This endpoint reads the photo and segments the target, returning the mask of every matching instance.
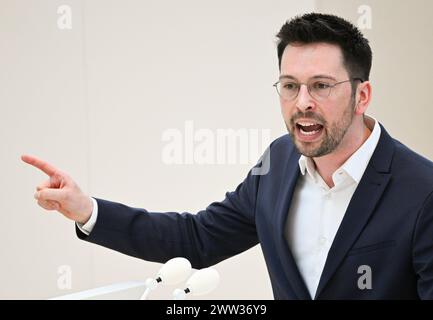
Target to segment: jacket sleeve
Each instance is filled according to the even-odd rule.
[[[144,260],[163,263],[174,257],[186,257],[195,269],[209,266],[242,252],[257,244],[258,240],[255,224],[255,205],[260,175],[253,175],[253,168],[242,183],[232,192],[227,192],[224,200],[210,204],[205,210],[200,211],[196,214],[171,212],[158,213],[136,208],[129,207],[123,204],[95,198],[98,204],[98,217],[92,232],[87,236],[76,227],[76,233],[79,238]]]
[[[433,299],[433,191],[427,198],[419,214],[415,230],[413,241],[413,265],[418,278],[418,282],[417,284],[419,297],[422,299],[426,299],[430,300]]]

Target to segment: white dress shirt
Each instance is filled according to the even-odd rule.
[[[304,156],[299,157],[299,165],[301,173],[292,200],[286,226],[286,238],[299,270],[304,280],[312,298],[314,298],[329,250],[336,234],[355,189],[360,181],[379,140],[381,130],[376,120],[365,115],[367,127],[372,131],[369,137],[362,145],[332,176],[334,187],[329,188],[320,175],[316,172],[313,160]],[[89,220],[85,225],[77,223],[78,228],[88,236],[96,223],[98,212],[97,200],[91,198],[93,202],[93,210]]]
[[[365,116],[365,123],[372,132],[364,143],[350,157],[345,163],[332,174],[334,186],[330,189],[315,169],[315,165],[313,160],[302,155],[299,160],[299,166],[301,174],[296,185],[288,215],[286,226],[286,238],[298,268],[310,293],[311,297],[314,298],[329,250],[351,199],[361,179],[379,140],[381,129],[375,118]]]

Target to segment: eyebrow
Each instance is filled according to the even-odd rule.
[[[333,76],[323,74],[319,74],[312,77],[309,79],[328,79],[332,80],[337,81],[336,78],[332,77]],[[297,78],[291,75],[281,75],[279,78],[279,80],[286,79],[290,79],[297,80]]]

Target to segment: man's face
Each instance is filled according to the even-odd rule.
[[[326,98],[313,98],[309,93],[306,86],[302,85],[296,98],[292,100],[280,99],[283,117],[287,128],[294,143],[300,153],[309,157],[319,157],[333,152],[342,142],[352,122],[354,115],[354,101],[352,95],[351,82],[345,82],[332,88],[330,95]],[[280,78],[281,82],[309,83],[314,82],[332,84],[349,79],[349,75],[343,64],[343,58],[341,50],[338,46],[324,43],[314,43],[316,44],[288,45],[285,49],[281,62],[281,73]]]

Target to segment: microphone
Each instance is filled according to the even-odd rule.
[[[195,273],[188,279],[184,289],[177,289],[173,291],[173,300],[183,300],[186,298],[186,294],[190,293],[195,296],[204,295],[209,293],[215,289],[218,286],[220,279],[219,273],[213,268],[206,268],[199,270]]]
[[[145,282],[146,289],[140,299],[141,300],[146,300],[150,292],[156,289],[159,283],[170,285],[175,285],[185,280],[190,274],[192,269],[191,264],[188,260],[182,257],[178,257],[171,259],[164,264],[158,272],[155,279],[149,277]]]

